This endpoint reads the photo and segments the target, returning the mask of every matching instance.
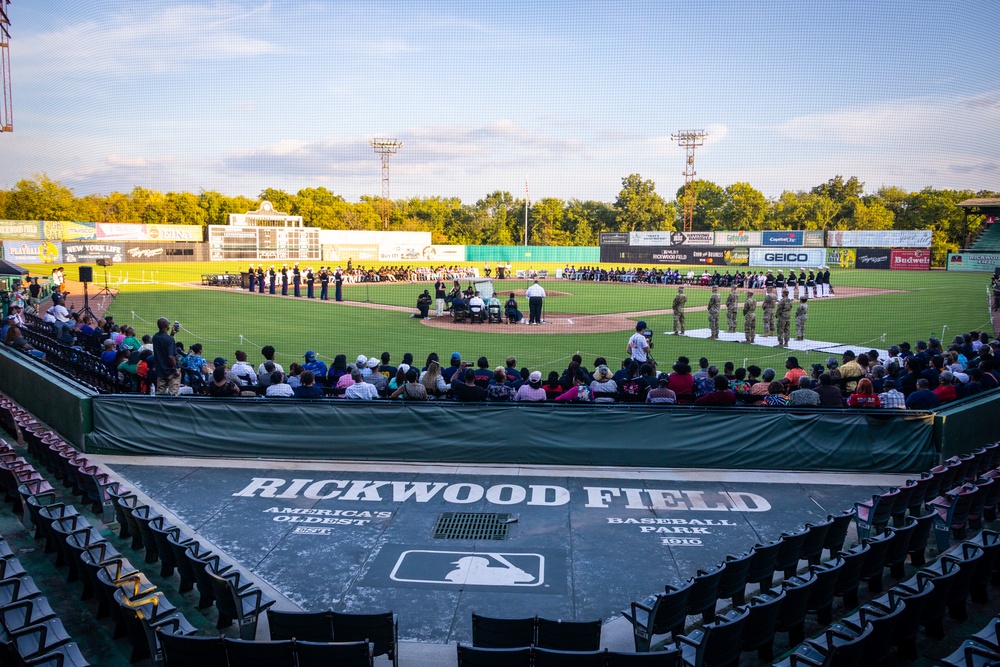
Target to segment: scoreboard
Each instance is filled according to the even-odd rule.
[[[210,225],[208,237],[211,260],[258,260],[301,261],[321,259],[321,246],[319,238],[319,229],[295,227],[267,227]]]

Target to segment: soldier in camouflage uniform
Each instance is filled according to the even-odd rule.
[[[719,333],[719,318],[721,306],[721,298],[718,293],[718,286],[713,286],[711,295],[708,304],[708,318],[711,335],[710,340],[717,340]]]
[[[796,340],[804,340],[805,332],[805,326],[808,316],[807,296],[800,299],[800,303],[795,312],[795,317],[797,337]]]
[[[684,294],[684,287],[680,286],[673,302],[673,327],[675,336],[679,333],[682,336],[685,332],[685,318],[684,307],[688,298]]]
[[[790,329],[790,322],[792,313],[793,303],[789,297],[789,291],[786,289],[782,291],[782,299],[778,302],[776,310],[777,316],[777,327],[778,347],[787,347],[789,343]]]
[[[748,291],[744,305],[743,310],[745,329],[746,343],[750,344],[754,343],[756,326],[756,303],[752,291]]]
[[[775,310],[778,300],[774,292],[773,288],[768,287],[762,302],[763,320],[763,335],[767,336],[775,334],[774,319]]]
[[[726,300],[728,333],[735,333],[737,330],[737,316],[739,304],[737,289],[734,285]]]

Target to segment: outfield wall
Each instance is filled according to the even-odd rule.
[[[601,261],[600,247],[546,246],[466,246],[466,260],[470,262],[517,262],[538,263],[547,262],[576,264],[595,264]]]

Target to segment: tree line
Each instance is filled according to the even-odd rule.
[[[792,230],[879,230],[932,229],[935,262],[943,261],[944,254],[963,246],[963,212],[955,204],[970,197],[998,197],[997,192],[927,188],[911,192],[889,185],[866,194],[863,181],[838,175],[806,191],[786,191],[776,198],[768,198],[750,184],[740,182],[724,187],[703,179],[693,182],[694,231],[787,229]],[[197,194],[186,192],[164,192],[136,186],[131,192],[75,196],[71,189],[42,173],[20,181],[10,190],[0,189],[0,218],[18,220],[55,220],[206,225],[227,224],[229,214],[256,210],[260,200],[270,200],[276,210],[301,216],[307,226],[331,229],[382,230],[379,197],[366,196],[353,203],[323,187],[302,189],[294,194],[266,187],[256,199],[203,190]],[[669,231],[682,227],[684,188],[679,188],[670,202],[656,191],[655,183],[635,173],[622,178],[622,188],[614,202],[574,199],[544,198],[530,203],[528,211],[528,244],[597,246],[600,231]],[[468,245],[516,245],[523,242],[526,200],[505,191],[494,191],[470,205],[454,197],[417,197],[391,201],[390,230],[431,232],[434,243]],[[977,234],[983,216],[968,216],[968,238]]]

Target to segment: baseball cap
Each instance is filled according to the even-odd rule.
[[[367,366],[370,369],[374,369],[378,368],[379,364],[379,360],[376,356],[368,357]]]
[[[529,376],[529,383],[537,383],[541,382],[542,376],[541,371],[532,371]]]
[[[316,358],[316,354],[315,352],[310,350],[305,353],[304,357],[306,361],[314,361]]]
[[[451,359],[454,360],[461,360],[461,355],[460,353],[456,351],[451,354]]]
[[[227,362],[226,358],[220,357],[216,357],[213,362],[215,366],[225,365]]]
[[[638,321],[636,325],[637,329],[643,329],[647,328],[647,323],[644,321]]]
[[[368,360],[365,355],[358,355],[356,362],[357,367],[360,368],[366,366]]]
[[[402,365],[401,363],[397,370],[402,370],[404,374],[405,373],[409,371],[410,367],[408,364],[403,363]]]

